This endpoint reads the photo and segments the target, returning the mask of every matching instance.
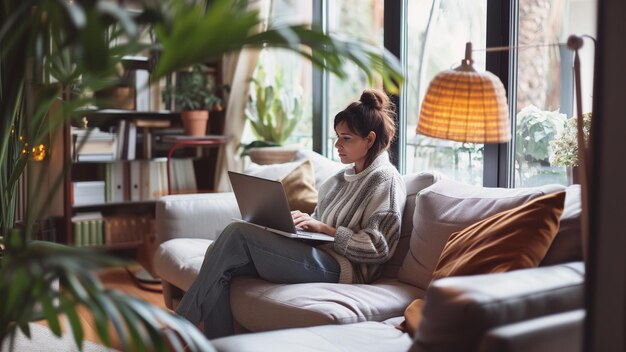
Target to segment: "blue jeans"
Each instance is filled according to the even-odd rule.
[[[340,267],[332,256],[306,242],[284,237],[245,223],[232,223],[225,229],[214,243],[208,248],[199,274],[175,311],[195,324],[204,321],[205,335],[209,338],[216,338],[233,334],[233,320],[230,305],[230,282],[233,277],[242,275],[257,276],[272,282],[279,283],[338,282]]]

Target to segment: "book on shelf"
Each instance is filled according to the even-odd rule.
[[[116,145],[116,154],[118,159],[124,159],[125,142],[125,138],[127,127],[128,121],[123,119],[122,119],[118,121],[116,131],[117,142]]]
[[[197,192],[197,186],[194,167],[192,158],[178,158],[176,159],[171,159],[171,168],[170,172],[172,185],[171,186],[172,193],[193,193]]]
[[[125,170],[125,166],[123,162],[115,162],[106,164],[105,176],[106,202],[123,202],[130,199],[128,190]]]
[[[72,205],[77,206],[99,204],[105,203],[106,199],[105,196],[105,181],[75,181],[72,185],[72,196],[73,200]]]
[[[73,226],[74,238],[74,245],[79,247],[90,246],[99,246],[104,244],[104,234],[103,230],[104,226],[104,216],[99,212],[86,212],[82,213],[78,213],[72,217],[71,221]]]
[[[118,244],[142,242],[154,232],[154,219],[148,215],[112,215],[105,217],[104,238],[104,243],[111,245]]]
[[[103,132],[98,128],[84,129],[72,127],[71,132],[73,138],[73,142],[71,146],[71,154],[74,161],[104,161],[115,160],[117,157],[117,137],[115,134],[107,132]]]

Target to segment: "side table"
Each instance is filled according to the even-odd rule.
[[[181,148],[188,147],[220,147],[227,142],[227,138],[222,135],[207,135],[205,136],[166,136],[161,140],[165,143],[173,143],[168,152],[167,159],[167,172],[168,190],[168,194],[171,194],[171,159],[174,151]]]

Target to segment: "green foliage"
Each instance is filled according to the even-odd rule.
[[[65,315],[73,332],[76,345],[82,346],[84,334],[77,310],[81,306],[86,307],[93,316],[98,334],[105,344],[110,344],[111,331],[116,333],[124,350],[169,351],[167,341],[171,341],[179,350],[183,350],[180,343],[187,344],[191,350],[204,351],[213,351],[212,347],[196,327],[183,318],[155,307],[145,302],[104,287],[93,274],[97,268],[126,264],[102,254],[47,242],[32,242],[29,246],[19,245],[25,249],[7,251],[0,269],[0,321],[0,342],[10,336],[19,328],[30,337],[28,323],[34,320],[45,319],[51,331],[57,336],[62,336],[60,315]],[[178,336],[169,336],[166,341],[163,331],[163,326],[176,327]],[[14,239],[18,241],[23,238],[21,234],[14,232]]]
[[[555,138],[563,129],[566,121],[566,115],[555,111],[543,111],[532,105],[522,109],[517,115],[516,144],[516,158],[520,164],[522,161],[543,162],[547,162],[550,154],[549,146],[549,142]]]
[[[248,103],[245,110],[245,115],[251,125],[253,132],[259,140],[273,144],[280,145],[284,143],[294,130],[304,114],[303,99],[302,89],[300,87],[287,85],[283,76],[282,70],[278,70],[272,80],[267,78],[264,67],[259,65],[255,73],[255,78],[251,79],[251,92]]]
[[[550,142],[551,151],[550,160],[553,165],[558,166],[573,167],[578,166],[578,161],[577,118],[573,117],[567,120],[566,126],[554,140]],[[592,113],[583,114],[583,130],[585,142],[588,141],[591,124]]]
[[[199,110],[210,110],[223,101],[214,93],[215,89],[214,81],[210,77],[204,70],[202,65],[197,64],[192,66],[191,72],[177,72],[177,87],[174,87],[169,80],[163,93],[163,99],[168,106],[171,100],[176,104],[176,106],[184,111]]]

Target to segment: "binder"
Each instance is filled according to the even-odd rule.
[[[142,201],[142,168],[143,160],[134,160],[129,163],[130,173],[130,201]]]
[[[110,181],[111,183],[109,189],[111,193],[110,196],[110,202],[122,202],[128,199],[125,195],[126,191],[125,186],[124,163],[120,162],[107,164],[107,172],[110,176]]]

